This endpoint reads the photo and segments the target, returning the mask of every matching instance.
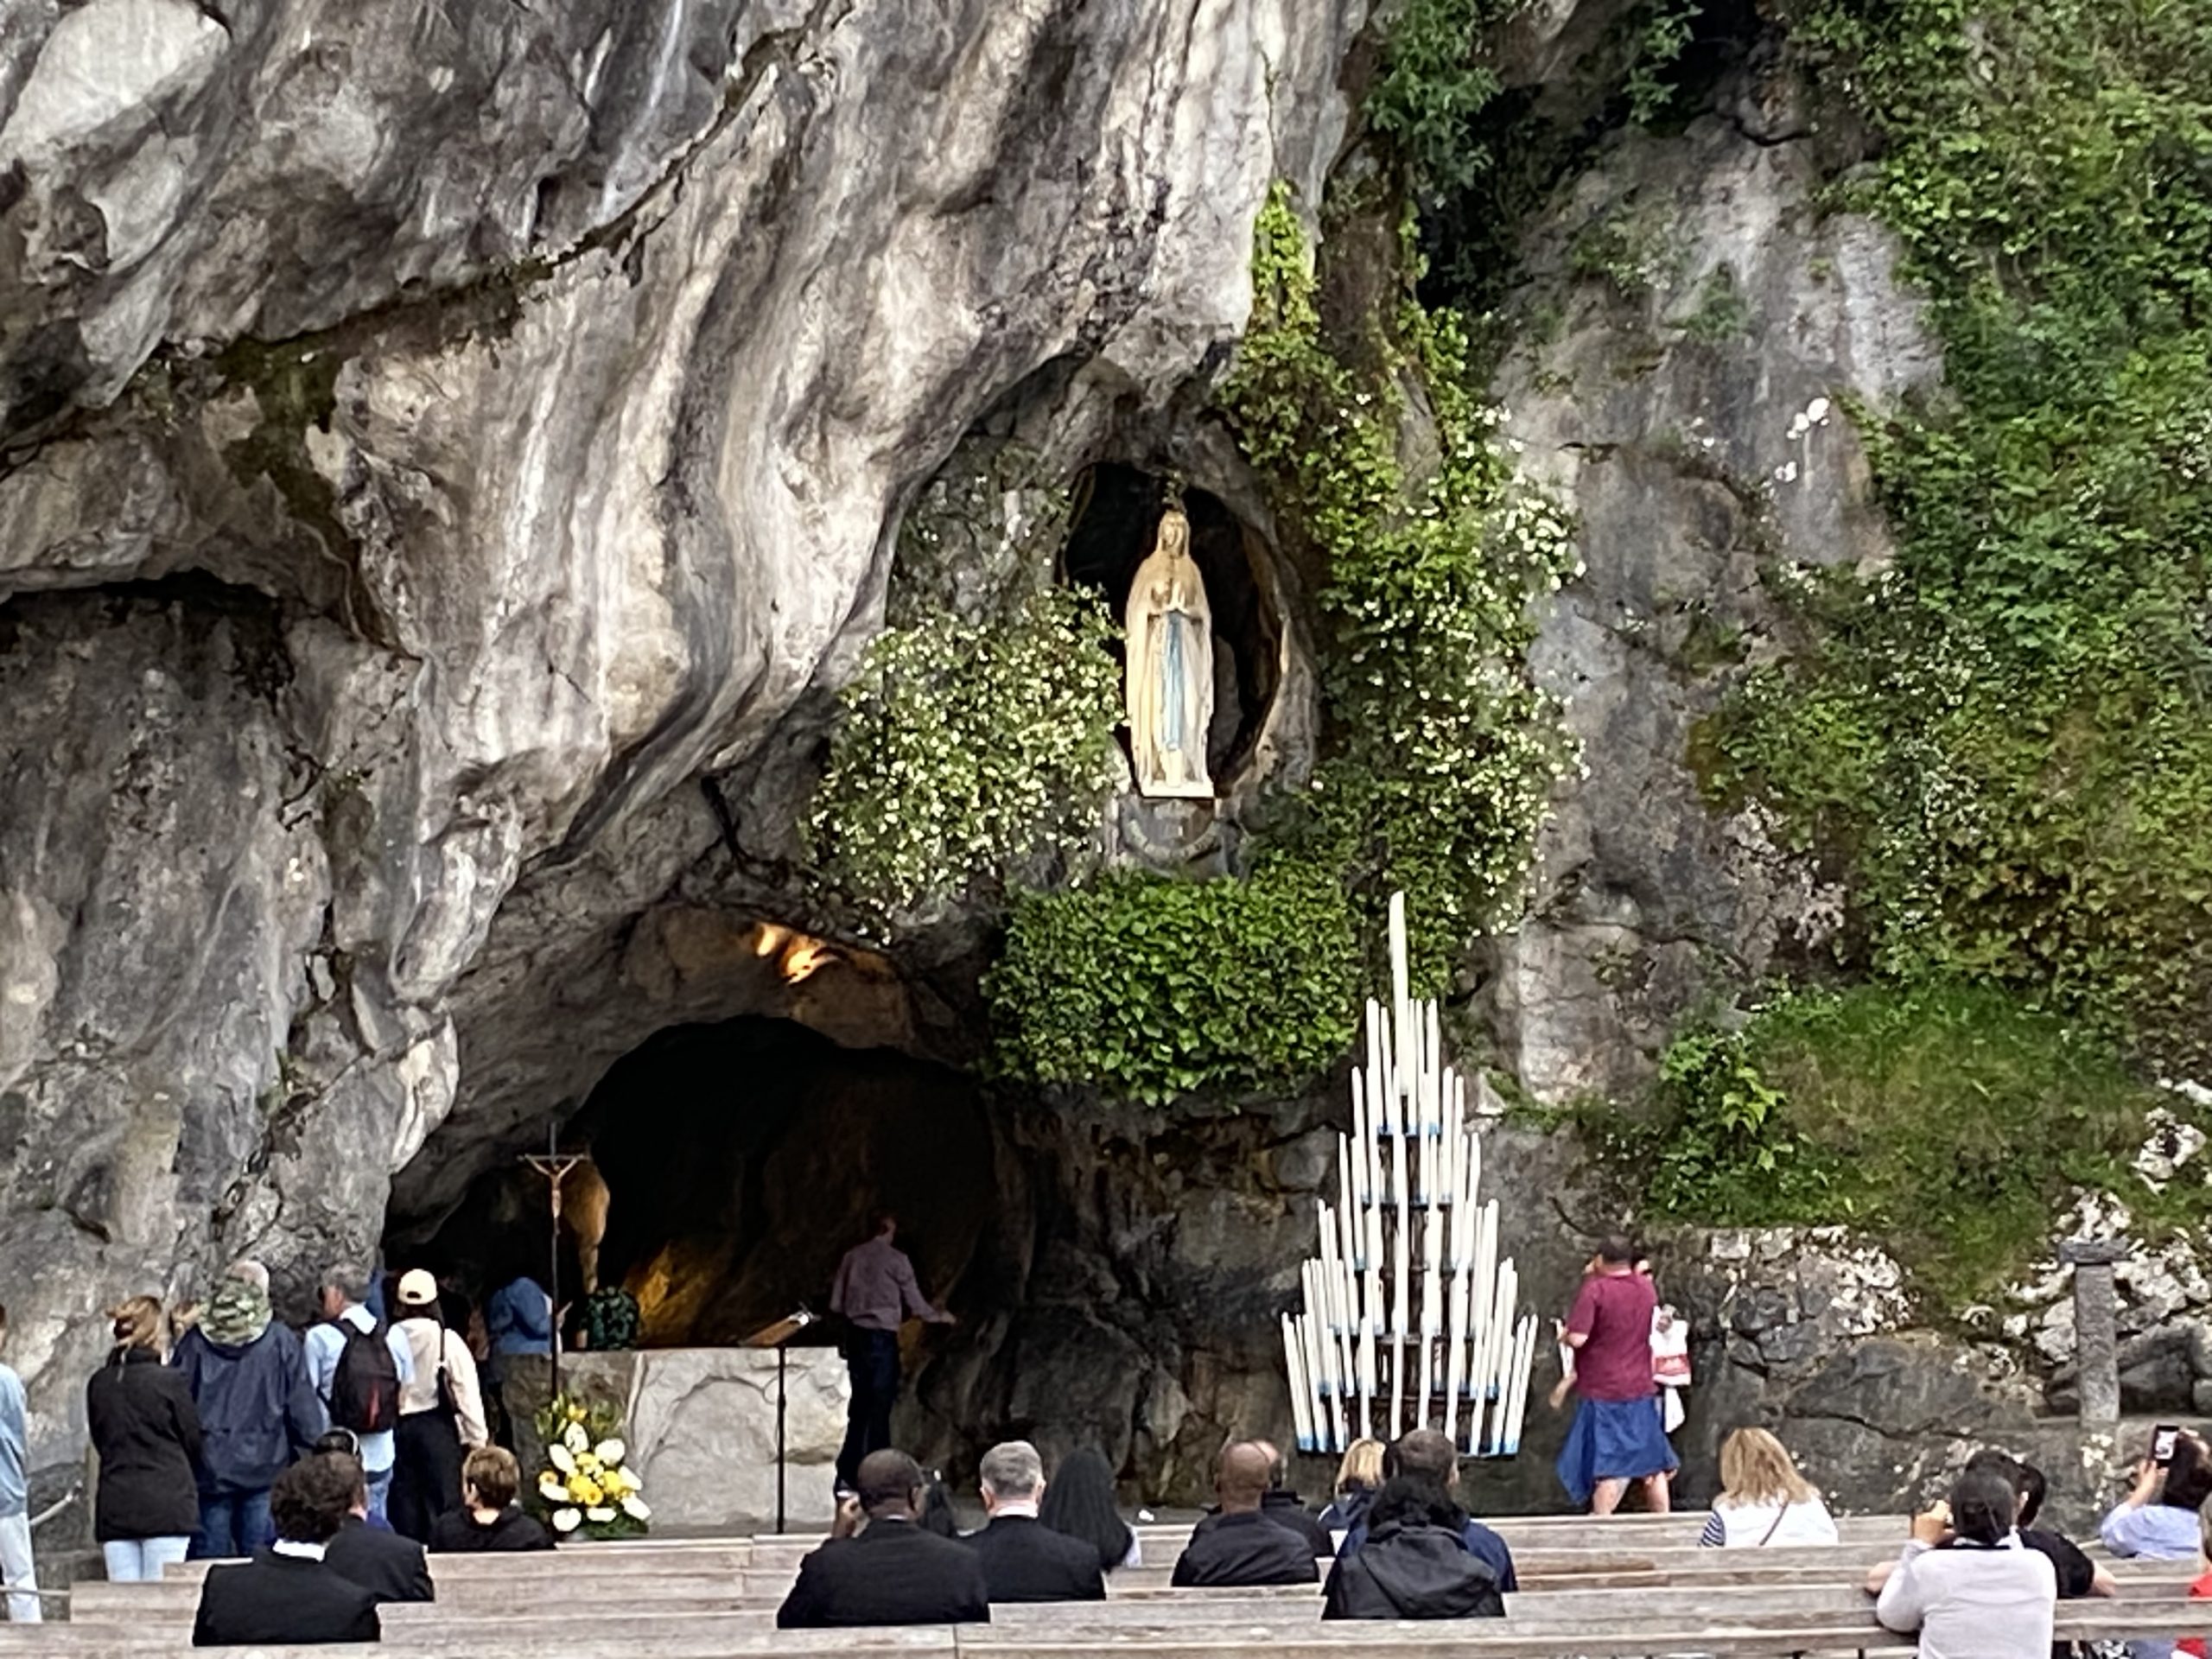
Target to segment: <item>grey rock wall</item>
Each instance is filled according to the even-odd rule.
[[[286,0],[96,0],[16,8],[0,56],[0,1259],[41,1465],[71,1458],[105,1300],[140,1287],[189,1294],[227,1255],[262,1251],[295,1295],[328,1258],[364,1256],[379,1232],[391,1173],[423,1148],[416,1207],[456,1198],[469,1167],[581,1095],[613,1057],[741,978],[734,950],[790,888],[716,879],[722,839],[695,779],[803,747],[805,711],[875,628],[896,515],[982,410],[1051,363],[1101,404],[1155,411],[1237,334],[1246,315],[1250,225],[1270,180],[1287,176],[1315,200],[1345,117],[1335,80],[1364,0],[962,0],[936,7],[677,0],[435,10]],[[769,767],[741,813],[789,811]]]
[[[1821,168],[1812,139],[1779,116],[1761,127],[1738,112],[1701,118],[1677,137],[1623,131],[1543,214],[1528,245],[1529,281],[1514,300],[1515,343],[1495,386],[1525,466],[1563,491],[1579,515],[1586,574],[1555,597],[1544,615],[1533,662],[1583,747],[1582,777],[1561,793],[1543,836],[1530,915],[1494,949],[1482,1007],[1511,1068],[1541,1098],[1633,1090],[1686,1014],[1827,949],[1842,921],[1842,898],[1814,867],[1778,853],[1757,811],[1719,815],[1703,799],[1693,765],[1697,722],[1714,709],[1731,676],[1778,651],[1786,617],[1768,584],[1790,565],[1878,569],[1889,552],[1863,448],[1842,407],[1851,398],[1878,410],[1941,370],[1890,238],[1872,222],[1815,208]],[[1789,101],[1778,89],[1734,101],[1760,108]]]

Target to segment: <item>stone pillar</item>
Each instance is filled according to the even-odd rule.
[[[2085,1240],[2063,1242],[2060,1248],[2060,1260],[2075,1267],[2074,1290],[2081,1419],[2084,1424],[2116,1424],[2121,1413],[2117,1357],[2115,1263],[2127,1253],[2125,1242],[2115,1240]]]

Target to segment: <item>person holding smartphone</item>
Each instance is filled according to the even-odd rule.
[[[2199,1557],[2202,1541],[2201,1510],[2208,1497],[2212,1497],[2212,1450],[2196,1433],[2163,1425],[2155,1431],[2151,1452],[2139,1463],[2132,1491],[2105,1516],[2099,1532],[2107,1549],[2116,1557],[2162,1560],[2194,1560]],[[2175,1644],[2170,1639],[2132,1642],[2127,1644],[2133,1659],[2166,1659]]]
[[[2152,1451],[2138,1464],[2132,1491],[2104,1516],[2100,1530],[2103,1542],[2114,1556],[2166,1560],[2194,1559],[2199,1552],[2202,1532],[2200,1511],[2212,1491],[2212,1449],[2195,1433],[2163,1426],[2155,1432]]]

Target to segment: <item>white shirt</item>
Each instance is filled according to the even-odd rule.
[[[1885,1628],[1903,1633],[1917,1632],[1920,1659],[2050,1659],[2056,1586],[2053,1565],[2042,1553],[2019,1547],[2015,1534],[2006,1546],[1992,1548],[1961,1544],[1937,1549],[1917,1541],[1908,1542],[1876,1603],[1877,1618]]]
[[[1783,1504],[1770,1502],[1735,1501],[1724,1497],[1714,1503],[1699,1542],[1733,1548],[1755,1547],[1831,1546],[1839,1542],[1838,1529],[1817,1492],[1808,1500]]]
[[[457,1431],[462,1445],[471,1447],[483,1446],[488,1439],[478,1373],[473,1356],[461,1335],[429,1317],[416,1316],[400,1320],[392,1329],[404,1334],[411,1349],[412,1376],[401,1390],[400,1412],[403,1416],[433,1409],[438,1405],[437,1373],[442,1362],[447,1371],[458,1410]]]

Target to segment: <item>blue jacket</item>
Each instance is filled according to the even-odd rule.
[[[523,1275],[493,1293],[486,1305],[486,1334],[495,1355],[550,1354],[552,1350],[551,1308],[547,1293],[533,1279]]]
[[[195,1327],[179,1342],[172,1363],[183,1374],[197,1409],[203,1436],[198,1484],[207,1495],[233,1495],[264,1491],[295,1459],[307,1453],[328,1426],[326,1410],[315,1392],[300,1338],[288,1328],[273,1321],[256,1339],[241,1344],[215,1343]]]

